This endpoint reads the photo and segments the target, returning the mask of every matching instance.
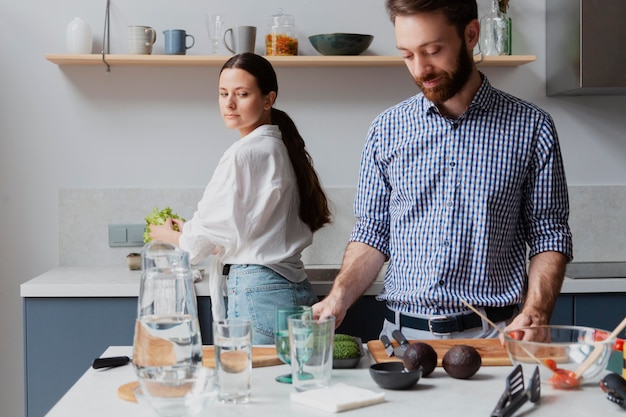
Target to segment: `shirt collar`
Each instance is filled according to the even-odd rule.
[[[482,80],[481,85],[475,95],[468,109],[477,108],[484,110],[486,110],[490,108],[493,102],[494,89],[489,82],[486,76],[481,72],[479,72]],[[426,98],[421,92],[418,96],[418,105],[421,111],[427,115],[440,114],[435,103]]]

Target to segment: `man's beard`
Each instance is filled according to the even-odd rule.
[[[415,79],[415,82],[426,98],[436,104],[441,104],[453,97],[463,88],[469,79],[473,68],[473,58],[467,52],[465,41],[463,41],[458,54],[457,61],[458,61],[456,70],[451,74],[443,71],[438,73],[434,73]],[[439,85],[433,88],[425,88],[423,83],[440,77],[442,79]]]

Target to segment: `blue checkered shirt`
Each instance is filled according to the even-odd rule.
[[[460,297],[477,306],[507,306],[521,303],[527,281],[526,258],[544,251],[559,251],[572,258],[572,240],[568,224],[569,208],[567,186],[555,126],[549,114],[531,104],[493,88],[483,75],[483,83],[466,112],[456,120],[443,117],[434,104],[420,93],[383,112],[372,122],[362,156],[361,169],[354,206],[357,221],[349,239],[372,246],[387,256],[389,261],[383,290],[378,299],[386,300],[389,307],[406,313],[432,315],[465,312]]]

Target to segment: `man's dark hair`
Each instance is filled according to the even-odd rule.
[[[451,25],[455,26],[460,36],[463,36],[464,31],[467,24],[478,17],[477,5],[476,0],[386,0],[386,9],[393,24],[397,16],[410,16],[418,13],[429,12],[440,12],[444,14]]]

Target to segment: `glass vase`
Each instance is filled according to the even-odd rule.
[[[511,24],[510,20],[506,14],[501,12],[499,8],[498,0],[492,0],[491,11],[481,19],[480,49],[483,55],[488,56],[511,55],[510,44],[510,31]]]

